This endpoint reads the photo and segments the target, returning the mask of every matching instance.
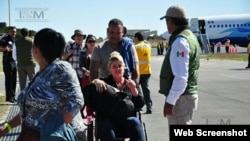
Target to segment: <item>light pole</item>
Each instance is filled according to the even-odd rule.
[[[11,25],[10,14],[10,0],[8,0],[8,11],[9,23],[9,27]]]

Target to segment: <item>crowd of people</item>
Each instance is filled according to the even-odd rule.
[[[130,101],[134,103],[133,111],[140,111],[144,106],[144,101],[146,104],[146,114],[152,114],[152,100],[150,95],[149,80],[151,72],[150,60],[151,56],[151,48],[150,43],[143,39],[143,33],[136,33],[134,39],[127,38],[124,30],[126,28],[120,19],[114,18],[109,21],[108,26],[108,40],[98,44],[95,36],[91,34],[87,35],[80,29],[76,29],[71,37],[74,42],[66,44],[63,34],[50,28],[46,28],[42,29],[35,34],[34,38],[29,37],[27,28],[20,29],[21,37],[16,39],[17,27],[10,27],[7,36],[1,39],[0,50],[3,54],[3,67],[5,75],[6,102],[17,103],[20,108],[19,113],[0,127],[0,137],[5,135],[14,128],[20,125],[22,127],[21,132],[17,140],[20,141],[49,139],[44,133],[54,134],[53,130],[46,131],[46,127],[54,121],[61,121],[53,123],[53,128],[64,127],[63,130],[58,131],[72,140],[86,140],[85,126],[82,119],[86,117],[84,111],[87,110],[87,114],[94,116],[100,115],[100,113],[85,105],[83,92],[91,83],[95,82],[94,84],[99,93],[106,91],[107,85],[111,85],[119,91],[129,94]],[[100,122],[100,140],[112,140],[118,137],[128,137],[135,140],[145,140],[141,123],[135,113],[125,118],[126,123],[122,120],[110,120],[109,117],[103,118],[99,118]],[[17,75],[19,75],[20,93],[16,94],[16,88]],[[107,128],[110,129],[110,125],[116,127],[106,134]],[[39,70],[35,73],[35,62],[38,64]],[[121,126],[120,132],[116,136],[117,128]],[[116,83],[110,83],[111,76]]]
[[[7,35],[0,40],[0,52],[3,52],[3,69],[5,77],[6,102],[16,103],[20,107],[20,111],[14,118],[7,121],[0,128],[0,137],[4,136],[17,126],[21,125],[21,132],[17,140],[20,141],[37,141],[47,139],[51,139],[51,135],[55,132],[69,140],[73,140],[83,141],[87,140],[86,129],[82,119],[90,115],[95,117],[98,125],[96,135],[101,140],[110,141],[120,137],[125,138],[130,138],[130,140],[141,141],[145,140],[142,123],[135,113],[145,110],[145,114],[154,114],[152,97],[149,83],[152,72],[151,69],[151,46],[144,36],[142,32],[136,32],[132,39],[126,36],[127,29],[119,18],[113,18],[108,22],[107,29],[107,39],[99,44],[95,35],[90,34],[86,34],[80,29],[75,29],[71,38],[74,42],[66,44],[64,37],[61,33],[50,28],[45,28],[38,31],[33,38],[29,37],[27,28],[21,28],[21,38],[16,39],[17,27],[9,27]],[[168,8],[164,16],[159,19],[165,20],[168,32],[171,34],[159,75],[159,93],[165,95],[162,116],[167,118],[169,125],[192,125],[193,115],[198,106],[198,82],[200,62],[201,47],[197,38],[192,32],[188,26],[188,21],[185,9],[179,5],[174,5]],[[221,42],[211,44],[211,49],[212,53],[220,53],[222,44]],[[230,53],[230,40],[225,41],[225,49],[226,53]],[[16,89],[17,73],[19,77],[20,93],[16,94]],[[248,49],[249,56],[247,68],[250,68],[250,43]],[[39,66],[39,70],[35,74],[35,61]],[[51,130],[47,130],[49,124],[53,123]],[[158,55],[163,54],[163,51],[159,51]],[[116,104],[123,100],[123,104]],[[117,113],[117,107],[120,108]],[[110,114],[111,111],[116,114]]]

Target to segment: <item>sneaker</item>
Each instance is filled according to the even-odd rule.
[[[8,100],[5,102],[15,103],[17,101],[13,100]]]
[[[9,98],[11,99],[6,99],[6,102],[15,103],[17,100],[14,98]]]
[[[152,110],[146,110],[145,114],[152,114]]]

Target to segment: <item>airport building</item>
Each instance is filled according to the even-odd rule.
[[[142,32],[144,36],[144,39],[147,39],[147,37],[152,36],[156,36],[157,35],[157,31],[155,30],[151,31],[148,29],[127,29],[127,33],[126,34],[129,38],[133,38],[135,33],[138,32]]]

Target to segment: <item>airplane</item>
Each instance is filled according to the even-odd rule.
[[[163,38],[168,40],[170,38],[171,34],[167,31],[165,32],[160,36]]]
[[[202,39],[201,35],[205,36],[209,42],[209,44],[213,43],[217,44],[216,43],[220,42],[224,44],[226,40],[230,40],[230,44],[235,45],[233,46],[237,45],[241,47],[247,47],[249,42],[250,42],[250,14],[236,14],[232,15],[225,15],[209,16],[197,18],[194,18],[190,19],[190,25],[189,25],[191,29],[199,38],[199,35]]]

